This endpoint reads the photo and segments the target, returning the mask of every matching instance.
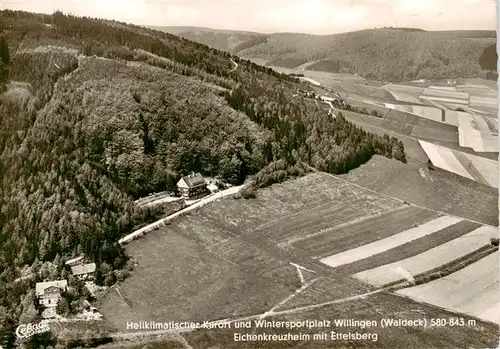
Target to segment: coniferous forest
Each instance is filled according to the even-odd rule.
[[[304,174],[311,168],[336,174],[344,173],[365,163],[376,153],[405,162],[403,144],[397,139],[370,134],[349,122],[339,113],[335,119],[311,100],[292,97],[302,85],[297,79],[196,43],[165,33],[117,22],[69,16],[59,12],[49,15],[4,10],[0,14],[0,343],[12,343],[12,329],[22,317],[34,317],[30,291],[36,282],[67,275],[64,260],[82,254],[97,264],[97,282],[108,286],[123,277],[128,267],[127,256],[117,242],[120,237],[165,214],[168,208],[140,209],[133,201],[150,193],[174,189],[179,178],[193,171],[234,184],[241,184],[252,175],[255,187],[262,187]],[[235,70],[231,58],[239,65]]]

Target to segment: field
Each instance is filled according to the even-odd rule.
[[[483,184],[498,188],[499,182],[498,171],[498,161],[496,161],[450,149],[445,147],[423,141],[419,141],[422,147],[431,161],[437,167],[445,170],[476,181]]]
[[[350,112],[342,111],[342,114],[351,122],[369,132],[382,136],[386,134],[392,137],[396,137],[403,142],[405,148],[406,158],[413,161],[425,163],[429,160],[426,154],[421,147],[417,139],[412,137],[403,135],[394,131],[388,130],[382,127],[383,126],[377,118]]]
[[[327,268],[319,263],[296,256],[289,256],[272,242],[288,234],[287,229],[274,229],[272,221],[281,216],[275,227],[280,227],[295,215],[323,223],[321,218],[325,213],[331,218],[325,224],[335,224],[335,206],[327,204],[342,200],[349,203],[357,217],[404,205],[400,201],[373,194],[326,175],[317,174],[300,179],[301,184],[287,183],[264,192],[254,201],[223,200],[218,204],[208,206],[136,241],[127,246],[127,252],[138,262],[138,269],[115,290],[110,291],[102,303],[101,308],[107,319],[118,329],[123,329],[127,319],[175,320],[179,321],[186,318],[204,320],[246,315],[263,312],[301,286],[295,267],[290,265],[288,261],[296,261],[305,267],[324,274]],[[332,290],[338,297],[353,294],[365,288],[353,281],[339,284]],[[323,206],[320,217],[301,211]],[[311,187],[305,194],[295,190],[304,186]],[[337,219],[343,219],[344,212],[337,212]],[[209,296],[214,302],[205,302]],[[269,234],[268,240],[262,238]]]
[[[476,114],[460,113],[458,116],[459,138],[460,145],[464,147],[469,147],[479,152],[498,152],[498,122],[494,119],[489,117]]]
[[[389,84],[384,86],[383,88],[391,93],[397,101],[408,102],[418,104],[422,104],[422,101],[418,99],[418,97],[424,89],[419,87],[414,86],[410,86],[400,85]]]
[[[498,327],[493,324],[484,325],[479,323],[474,326],[470,326],[458,329],[449,326],[429,328],[411,327],[397,327],[381,328],[380,320],[389,315],[394,319],[420,319],[425,313],[428,319],[441,316],[445,318],[456,316],[455,314],[427,305],[420,304],[416,305],[410,300],[400,297],[397,301],[392,295],[385,293],[379,293],[368,298],[342,304],[320,308],[295,314],[285,314],[273,317],[268,320],[286,320],[339,319],[345,318],[345,314],[353,314],[347,318],[373,320],[378,323],[378,327],[369,327],[362,329],[358,326],[350,326],[343,328],[332,329],[316,328],[309,330],[303,328],[291,330],[284,329],[264,329],[238,330],[244,333],[306,333],[310,334],[332,330],[342,333],[353,331],[361,333],[378,333],[377,340],[340,341],[320,340],[277,342],[270,341],[254,342],[248,342],[246,348],[267,348],[278,349],[301,348],[441,348],[456,348],[463,347],[465,342],[470,348],[494,348],[497,341],[488,338],[496,332]],[[186,339],[193,348],[217,348],[217,344],[223,348],[242,348],[246,344],[240,342],[234,342],[233,337],[234,330],[221,330],[199,333],[193,332],[185,335]],[[483,335],[476,336],[481,330]]]
[[[367,259],[371,257],[382,253],[406,243],[436,232],[449,226],[460,222],[460,219],[448,216],[443,216],[422,224],[410,229],[408,229],[398,233],[362,246],[345,251],[337,254],[322,258],[320,261],[325,264],[334,267],[352,263],[357,261]]]
[[[368,244],[377,243],[382,239],[393,239],[396,234],[410,228],[419,222],[424,222],[438,216],[434,212],[407,205],[405,205],[397,210],[393,210],[371,216],[367,216],[350,221],[348,224],[332,226],[327,229],[317,232],[309,234],[303,234],[300,238],[292,242],[293,246],[306,251],[316,259],[331,255],[333,253],[337,253]],[[333,266],[331,263],[321,260],[322,263]],[[384,229],[380,229],[383,225]]]
[[[452,152],[449,148],[439,146],[423,141],[419,141],[422,147],[430,159],[434,166],[470,179],[474,179],[461,164],[455,157]]]
[[[206,330],[184,333],[177,339],[179,346],[174,345],[173,339],[157,340],[140,345],[123,346],[119,348],[140,349],[173,349],[189,347],[199,349],[213,349],[217,348],[232,349],[248,348],[273,349],[308,348],[314,349],[351,348],[367,349],[372,348],[441,348],[454,349],[466,346],[472,348],[495,348],[499,342],[495,337],[499,330],[494,324],[478,322],[475,326],[467,326],[459,328],[451,326],[438,326],[430,328],[414,327],[394,327],[382,328],[379,321],[390,313],[391,319],[420,319],[425,313],[430,318],[454,318],[456,314],[430,305],[416,304],[411,300],[403,297],[398,297],[385,293],[378,293],[364,299],[332,306],[327,306],[298,313],[286,313],[270,317],[268,320],[285,321],[295,321],[319,319],[331,320],[345,318],[340,314],[352,314],[353,319],[373,320],[378,323],[378,327],[367,327],[362,329],[358,326],[350,326],[343,328],[296,328],[291,330],[286,328],[266,329],[257,329],[253,327],[249,329],[228,329]],[[316,333],[326,332],[329,334],[332,329],[340,333],[353,332],[377,334],[377,340],[336,341],[330,340],[261,341],[235,342],[233,333],[270,334],[307,334],[311,336]],[[111,345],[102,348],[116,348]]]
[[[421,285],[397,291],[397,293],[404,295],[423,302],[433,304],[445,308],[464,313],[493,322],[500,323],[500,311],[498,299],[499,275],[499,254],[498,251],[458,271],[443,278]]]
[[[327,315],[330,319],[344,313],[355,319],[373,318],[379,320],[383,314],[397,314],[403,318],[413,317],[407,308],[410,301],[412,309],[428,316],[446,316],[442,310],[424,305],[375,289],[370,285],[347,275],[390,262],[384,254],[391,253],[393,258],[403,259],[465,234],[480,224],[442,216],[439,212],[405,204],[402,200],[385,196],[350,183],[338,177],[322,173],[313,173],[304,177],[260,190],[256,199],[246,200],[224,199],[199,209],[144,237],[127,245],[127,251],[138,265],[132,276],[110,290],[101,303],[100,309],[109,323],[119,332],[123,332],[127,321],[198,321],[255,316],[267,312],[272,316],[297,319],[302,318],[317,319]],[[383,245],[378,254],[338,268],[332,268],[313,257],[340,253],[373,243]],[[412,344],[422,347],[430,340],[427,332],[417,331],[409,334],[401,329],[378,329],[378,333],[384,338],[375,345],[383,347],[382,343]],[[467,343],[490,343],[493,327],[485,322],[471,330]],[[435,228],[436,233],[421,228],[420,238],[409,233],[417,225],[424,226],[428,222],[441,220],[443,225]],[[197,338],[197,332],[182,334],[192,346],[210,340],[205,336]],[[449,337],[450,344],[456,340],[449,329],[434,329],[436,335]],[[216,329],[207,333],[208,337],[222,333]],[[407,238],[399,239],[403,231]],[[425,241],[427,235],[434,237]],[[391,236],[393,243],[387,244]]]
[[[385,103],[386,107],[392,109],[416,115],[426,119],[428,119],[439,122],[443,122],[443,111],[437,108],[427,106],[415,105],[396,105],[388,103]]]
[[[359,248],[354,251],[345,251],[345,255],[356,256],[354,261],[352,257],[349,263],[341,265],[337,267],[338,272],[350,275],[369,269],[411,257],[447,242],[479,227],[480,224],[464,220],[435,231],[431,226],[430,231],[426,231],[431,222],[420,227],[417,223],[414,228],[394,236],[394,239],[387,238]],[[365,258],[357,258],[356,253],[363,251],[359,257],[367,257]],[[415,236],[408,237],[409,233],[418,232]],[[368,250],[372,247],[376,249],[371,252]],[[325,263],[330,262],[325,257]]]
[[[386,114],[383,119],[359,114],[353,112],[341,111],[350,121],[358,122],[363,128],[365,124],[368,128],[371,126],[378,128],[389,135],[393,134],[396,138],[401,138],[404,143],[405,136],[415,139],[423,139],[429,141],[442,143],[453,144],[458,148],[459,146],[459,140],[457,127],[419,117],[411,114],[394,110],[390,110]],[[423,152],[419,145],[420,152]]]
[[[400,272],[403,270],[413,276],[438,268],[457,259],[461,258],[481,248],[490,244],[490,238],[498,235],[497,228],[486,226],[482,226],[464,235],[414,256],[360,272],[354,275],[357,278],[377,287],[382,286],[400,280],[404,277]]]
[[[455,86],[439,86],[433,85],[425,87],[426,84],[417,84],[421,86],[413,86],[416,84],[389,84],[382,87],[391,93],[398,102],[410,102],[417,105],[422,104],[430,104],[444,110],[468,107],[474,108],[495,115],[498,108],[497,105],[496,86],[489,86],[487,81],[482,80],[477,84],[459,84]]]
[[[448,214],[466,218],[490,225],[498,226],[498,191],[494,188],[470,180],[440,169],[428,170],[426,164],[415,162],[404,165],[397,161],[379,156],[375,156],[366,164],[340,177],[378,192],[395,197],[408,202]]]

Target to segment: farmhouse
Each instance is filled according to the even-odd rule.
[[[189,199],[193,199],[204,195],[207,191],[207,185],[204,179],[200,173],[192,173],[192,174],[181,178],[177,184],[178,190],[182,197]]]
[[[86,279],[91,276],[95,272],[96,268],[96,264],[94,263],[90,263],[88,264],[71,266],[72,274],[80,279]]]
[[[39,300],[39,304],[48,307],[56,307],[59,300],[61,296],[61,292],[66,290],[67,286],[67,280],[57,280],[55,281],[36,283],[35,294]]]

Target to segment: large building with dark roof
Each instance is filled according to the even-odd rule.
[[[202,196],[207,193],[207,185],[203,177],[200,173],[193,173],[189,175],[182,177],[177,184],[178,191],[181,196],[187,199],[194,199]]]

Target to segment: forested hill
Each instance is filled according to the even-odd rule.
[[[329,35],[315,35],[295,33],[282,33],[254,35],[245,37],[229,31],[212,31],[205,29],[187,28],[178,34],[192,40],[219,48],[240,56],[268,61],[267,65],[293,68],[310,62],[306,69],[333,72],[345,72],[356,73],[368,79],[395,81],[418,79],[435,79],[461,77],[476,77],[485,75],[479,59],[484,51],[496,42],[496,32],[484,30],[434,31],[409,28],[381,28]]]
[[[154,191],[171,190],[180,177],[194,170],[236,184],[257,173],[258,185],[264,186],[303,174],[310,164],[323,171],[343,173],[369,160],[374,153],[404,160],[404,150],[401,142],[394,138],[376,136],[362,131],[339,115],[335,120],[312,100],[296,98],[293,94],[307,86],[292,78],[200,44],[168,34],[122,23],[69,16],[57,12],[52,16],[4,10],[0,12],[0,89],[0,315],[0,345],[12,335],[12,329],[21,316],[25,320],[33,315],[31,293],[35,282],[68,276],[62,262],[68,258],[82,254],[97,263],[97,283],[109,285],[124,274],[119,271],[126,266],[127,259],[117,241],[119,237],[156,218],[161,212],[139,209],[132,200]],[[236,70],[231,58],[238,64]]]
[[[158,30],[173,34],[193,41],[201,43],[220,50],[236,54],[243,44],[250,43],[266,36],[260,33],[243,31],[229,30],[222,30],[200,27],[157,27],[151,26],[149,28]]]

